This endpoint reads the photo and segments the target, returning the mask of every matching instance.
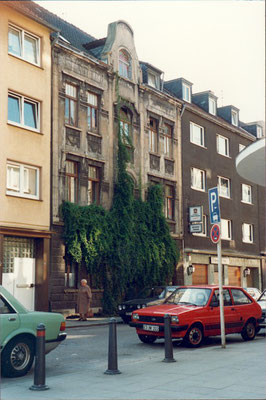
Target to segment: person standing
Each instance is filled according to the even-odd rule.
[[[81,285],[78,292],[77,303],[77,310],[80,316],[79,320],[84,321],[86,321],[86,318],[89,311],[92,297],[91,289],[90,288],[87,284],[87,280],[86,279],[82,279],[81,281]]]

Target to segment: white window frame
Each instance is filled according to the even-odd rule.
[[[13,92],[8,92],[8,99],[10,95],[10,97],[17,98],[19,102],[20,123],[13,121],[8,119],[8,123],[17,126],[21,127],[25,129],[37,132],[40,132],[40,102],[39,102],[28,97],[23,96]],[[24,106],[25,102],[29,102],[35,106],[35,116],[37,127],[38,128],[34,128],[25,124],[24,117]]]
[[[241,186],[242,192],[242,202],[248,204],[252,204],[252,186],[246,184],[242,184]]]
[[[239,144],[239,153],[245,149],[247,147],[245,145],[241,144]]]
[[[231,110],[231,117],[232,125],[237,126],[238,126],[238,112],[234,110]]]
[[[263,137],[263,130],[261,126],[257,126],[257,138],[259,139]]]
[[[209,98],[209,113],[213,115],[216,115],[216,102],[214,98],[210,97]]]
[[[219,134],[217,134],[216,137],[216,141],[217,153],[221,155],[226,157],[230,157],[230,143],[229,138],[223,136]],[[224,143],[222,147],[220,142]],[[223,150],[224,148],[224,152]]]
[[[225,219],[221,219],[221,239],[224,240],[232,240],[232,221],[230,220]]]
[[[13,196],[26,198],[38,200],[40,199],[40,168],[30,165],[23,164],[15,162],[7,162],[6,172],[7,176],[6,187],[6,194]],[[36,194],[32,195],[28,190],[29,176],[29,169],[36,170]],[[19,185],[15,185],[11,174],[13,170],[18,170],[19,175],[18,184]]]
[[[195,122],[190,122],[190,142],[201,147],[205,147],[205,132],[204,127],[194,123]],[[195,131],[193,127],[201,129],[200,130],[200,135],[198,138],[198,132]]]
[[[203,214],[202,221],[202,232],[200,233],[193,233],[193,236],[206,237],[207,237],[207,216]]]
[[[231,197],[231,180],[228,178],[220,176],[218,176],[218,184],[217,182],[219,196],[221,197],[230,199]],[[226,181],[228,183],[227,188],[227,194],[224,193],[222,187],[223,189],[224,185],[222,185],[222,180]]]
[[[158,75],[155,74],[149,71],[148,72],[148,85],[156,89],[159,89],[159,79]]]
[[[254,225],[252,224],[247,223],[243,223],[242,226],[242,241],[243,243],[247,243],[251,244],[254,243]]]
[[[119,66],[118,67],[119,75],[124,78],[128,79],[132,79],[132,58],[130,54],[126,49],[122,48],[119,51],[118,58],[119,58],[118,62]],[[120,55],[120,54],[124,54],[127,58],[128,59],[127,61],[121,58]]]
[[[193,167],[191,167],[191,187],[192,189],[204,192],[206,191],[206,171]],[[201,178],[199,180],[201,184],[199,185],[197,185],[197,178]],[[199,176],[196,176],[197,175]]]
[[[182,96],[183,100],[187,101],[187,102],[191,103],[191,89],[190,85],[187,84],[183,82],[182,85]]]
[[[9,28],[13,29],[13,30],[18,32],[19,36],[20,48],[21,55],[18,55],[14,53],[10,50],[8,48],[8,54],[12,54],[11,55],[26,61],[34,65],[39,66],[40,66],[40,37],[36,36],[36,35],[31,33],[12,24],[9,24]],[[37,61],[36,63],[26,58],[25,49],[25,38],[26,36],[30,37],[36,41],[36,55]],[[9,42],[9,37],[8,39],[8,44]]]

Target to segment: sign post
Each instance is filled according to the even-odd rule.
[[[222,260],[221,237],[221,220],[219,202],[219,198],[218,189],[216,186],[208,191],[209,201],[210,221],[212,225],[210,235],[212,242],[217,244],[218,271],[219,287],[220,312],[221,343],[222,348],[226,348],[225,337],[224,310],[224,303],[222,283]]]

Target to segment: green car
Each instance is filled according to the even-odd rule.
[[[35,355],[36,329],[39,324],[43,323],[46,329],[45,334],[45,350],[46,354],[55,348],[61,342],[66,339],[64,316],[58,313],[29,311],[19,302],[4,288],[0,284],[0,330],[1,372],[2,376],[9,377],[17,377],[25,375],[31,368]]]

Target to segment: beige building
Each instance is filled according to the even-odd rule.
[[[31,15],[24,7],[23,2],[2,2],[0,4],[0,62],[1,66],[0,83],[1,124],[0,147],[0,161],[2,168],[0,180],[0,196],[1,200],[0,215],[0,278],[2,284],[6,287],[29,308],[42,310],[48,308],[48,272],[50,245],[50,164],[51,116],[51,48],[50,37],[51,29],[47,23]]]

